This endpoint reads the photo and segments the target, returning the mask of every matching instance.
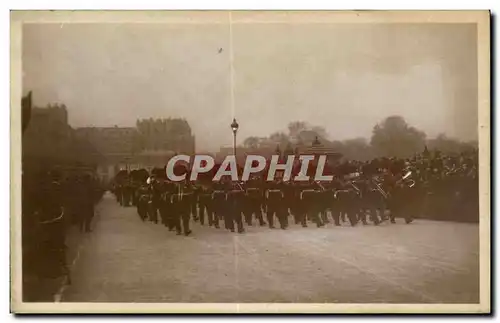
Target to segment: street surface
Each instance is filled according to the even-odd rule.
[[[477,224],[471,224],[418,220],[407,226],[401,218],[396,225],[385,223],[380,226],[335,227],[331,224],[319,229],[312,225],[307,228],[293,225],[287,230],[262,228],[257,226],[246,227],[246,234],[233,233],[192,222],[193,235],[188,237],[175,235],[162,225],[141,222],[135,207],[121,208],[112,195],[107,193],[98,207],[99,214],[92,233],[84,240],[73,263],[72,284],[60,292],[61,302],[201,302],[205,303],[252,302],[377,303],[479,303],[479,232]]]

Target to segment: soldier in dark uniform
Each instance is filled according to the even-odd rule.
[[[75,225],[79,225],[80,217],[79,219],[80,214],[79,195],[80,193],[78,189],[79,182],[80,182],[77,175],[73,173],[67,177],[64,183],[62,183],[64,192],[64,199],[65,217],[69,219],[70,223]]]
[[[113,192],[116,198],[116,199],[120,206],[121,206],[123,202],[122,201],[122,184],[119,182],[115,180],[115,181],[113,184]],[[77,181],[77,179],[74,180]]]
[[[294,181],[284,181],[282,184],[282,188],[284,195],[284,213],[287,223],[288,227],[289,223],[288,217],[293,217],[294,224],[299,224],[300,220],[299,216],[297,212],[297,191],[293,182]]]
[[[176,184],[178,189],[177,193],[173,195],[173,210],[175,213],[174,217],[175,221],[175,227],[178,235],[181,235],[183,231],[185,236],[189,236],[192,232],[189,225],[191,214],[191,206],[193,202],[194,196],[194,189],[191,183],[184,181]]]
[[[307,185],[308,183],[297,181],[292,184],[294,187],[296,199],[295,207],[298,221],[302,226],[303,227],[307,227],[307,220],[308,206],[310,206],[306,203],[309,202],[305,199],[304,198],[303,191],[307,189]]]
[[[144,183],[138,188],[138,192],[137,194],[138,196],[136,205],[137,209],[137,211],[142,221],[145,221],[148,216],[148,208],[150,197],[150,193],[149,186],[145,183]]]
[[[215,171],[212,169],[210,172],[204,173],[198,175],[198,182],[196,196],[197,194],[198,213],[198,217],[201,225],[205,225],[205,213],[206,213],[209,226],[215,226],[216,223],[212,198],[213,193],[214,189],[213,177],[215,176]],[[218,226],[218,220],[217,223]]]
[[[164,184],[162,196],[162,209],[161,213],[164,219],[162,219],[163,224],[168,227],[169,231],[173,231],[175,228],[175,213],[176,211],[174,205],[174,197],[178,192],[178,188],[176,183],[169,181],[165,181]]]
[[[349,181],[345,181],[342,185],[341,189],[337,190],[336,193],[337,204],[338,204],[343,222],[346,216],[352,226],[354,226],[358,223],[358,219],[360,200],[360,196],[359,189],[354,184]]]
[[[132,170],[130,173],[131,185],[133,193],[131,199],[131,205],[133,206],[137,206],[138,194],[139,185],[137,181],[137,177],[138,171],[136,170]]]
[[[409,189],[403,181],[399,181],[392,190],[391,195],[391,223],[396,223],[395,218],[398,217],[404,217],[407,224],[412,222],[413,220],[409,214],[404,209],[407,191]]]
[[[296,182],[291,180],[286,183],[284,192],[285,198],[285,204],[288,206],[290,213],[293,217],[295,224],[301,224],[302,218],[302,206],[300,200],[300,182]],[[298,175],[300,171],[301,165],[300,163],[296,163],[292,169],[291,177],[294,178]]]
[[[113,183],[114,189],[114,193],[116,196],[118,202],[122,207],[124,204],[124,191],[125,183],[127,180],[128,176],[128,172],[125,170],[121,170],[116,173]]]
[[[328,211],[331,207],[333,195],[329,188],[329,184],[325,182],[324,183],[316,182],[317,188],[317,192],[318,196],[317,196],[319,212],[319,217],[323,225],[330,223],[328,216]]]
[[[356,171],[356,168],[350,165],[348,161],[345,161],[336,167],[334,171],[336,176],[336,183],[335,200],[340,212],[340,218],[343,223],[347,221],[347,216],[352,216],[353,210],[352,210],[354,202],[358,203],[357,199],[357,191],[350,185],[345,177]],[[351,225],[355,225],[357,222],[357,216],[355,222],[351,221],[355,218],[350,219]]]
[[[358,220],[362,222],[363,226],[368,224],[367,219],[367,214],[371,208],[371,203],[370,199],[369,188],[365,178],[361,178],[353,182],[354,185],[359,188],[359,192],[358,216]]]
[[[131,180],[128,175],[123,183],[122,190],[122,205],[126,207],[128,207],[131,203],[133,190]]]
[[[207,214],[208,224],[210,226],[214,225],[215,227],[214,210],[213,212],[212,197],[213,191],[212,184],[210,179],[206,180],[207,181],[202,181],[198,188],[197,192],[198,202],[198,216],[201,225],[205,225],[205,213]]]
[[[193,189],[193,194],[191,204],[190,213],[194,221],[196,222],[199,220],[198,207],[197,209],[198,204],[199,194],[200,188],[196,183],[192,182],[191,185]]]
[[[397,180],[395,176],[393,175],[391,171],[387,171],[384,175],[383,180],[383,187],[385,190],[389,195],[387,201],[387,206],[390,212],[390,222],[392,223],[396,223],[395,220],[395,213],[394,209],[397,209],[397,192],[395,195],[396,184]]]
[[[296,183],[292,181],[286,184],[285,195],[285,204],[289,206],[290,213],[293,217],[295,224],[301,224],[301,204],[299,198],[300,192]]]
[[[412,199],[416,199],[415,193],[414,186],[416,182],[409,178],[405,179],[403,177],[400,181],[401,185],[400,186],[402,196],[401,201],[402,205],[400,207],[400,211],[398,211],[399,214],[404,213],[403,215],[406,224],[413,222],[414,216],[414,210],[409,210],[408,207],[409,205],[411,209],[411,205],[410,202]],[[407,172],[408,170],[404,171]]]
[[[264,195],[262,189],[262,182],[257,178],[252,178],[247,182],[245,186],[246,196],[245,200],[244,211],[245,221],[247,225],[252,226],[252,221],[253,215],[259,222],[260,226],[266,225],[262,215],[262,207]]]
[[[227,211],[225,214],[226,215],[227,227],[231,232],[235,231],[234,225],[237,224],[238,233],[242,233],[244,232],[242,215],[245,198],[245,192],[239,183],[233,182],[231,186],[226,195]]]
[[[280,223],[281,229],[286,229],[288,225],[287,213],[287,209],[285,204],[284,193],[284,184],[281,179],[277,179],[276,181],[268,182],[265,193],[265,198],[267,209],[267,217],[269,228],[274,228],[274,216],[276,215]]]
[[[79,175],[78,181],[76,185],[77,201],[77,215],[79,226],[81,232],[91,232],[91,222],[94,216],[95,189],[94,184],[92,181],[90,176],[86,174]]]
[[[159,180],[152,176],[150,179],[150,183],[149,187],[150,193],[150,200],[148,204],[149,205],[148,210],[149,216],[151,221],[156,224],[158,223],[158,214],[161,198],[161,185],[160,180]]]
[[[168,204],[166,199],[167,179],[165,178],[161,178],[159,179],[158,180],[157,187],[158,195],[157,202],[157,206],[158,214],[162,224],[165,226],[168,226],[168,218],[167,214],[168,210]]]
[[[395,218],[398,217],[404,217],[407,224],[412,222],[413,220],[410,212],[405,212],[405,209],[408,203],[408,199],[410,195],[412,189],[407,181],[408,180],[403,179],[404,169],[397,176],[393,174],[386,177],[387,182],[388,180],[389,194],[388,205],[390,209],[391,215],[391,223],[396,223]]]
[[[371,179],[365,177],[357,184],[361,191],[361,201],[362,209],[360,215],[362,223],[366,225],[367,223],[366,215],[368,214],[369,218],[375,225],[379,225],[381,222],[377,213],[377,209],[379,205],[380,194],[377,190],[372,187]]]
[[[219,224],[221,219],[227,219],[226,213],[228,212],[227,208],[226,192],[227,194],[228,188],[224,181],[218,181],[213,183],[213,189],[211,203],[213,210],[214,214],[212,222],[216,228],[220,228]],[[225,222],[226,229],[228,229],[226,220]]]
[[[336,227],[341,225],[340,220],[341,213],[341,209],[338,197],[337,196],[337,191],[341,190],[343,186],[339,179],[338,178],[336,174],[332,182],[329,187],[329,189],[332,195],[331,197],[330,204],[330,209],[332,218]]]
[[[228,200],[229,194],[232,189],[233,189],[231,181],[225,179],[221,181],[221,185],[223,186],[224,190],[224,194],[223,201],[219,204],[221,204],[221,209],[223,210],[222,215],[222,219],[224,222],[224,226],[226,230],[230,230],[233,222],[232,209],[231,205]]]
[[[324,226],[325,224],[320,216],[324,205],[320,202],[323,195],[323,193],[317,183],[315,183],[312,179],[303,185],[300,196],[303,206],[303,210],[305,213],[304,218],[309,219],[319,228]]]

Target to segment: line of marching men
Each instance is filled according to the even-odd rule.
[[[332,221],[337,226],[348,221],[353,227],[358,223],[368,224],[370,222],[377,225],[386,220],[395,223],[395,218],[404,215],[406,224],[412,222],[412,218],[407,212],[403,212],[401,207],[410,188],[403,178],[391,185],[385,185],[386,189],[371,178],[339,179],[329,183],[313,182],[286,182],[282,181],[266,182],[256,177],[244,183],[228,181],[212,182],[174,182],[152,176],[144,183],[124,183],[115,192],[120,203],[125,206],[130,204],[135,205],[141,219],[163,224],[171,230],[187,236],[191,234],[190,219],[217,228],[223,227],[233,232],[244,233],[244,224],[251,226],[255,220],[261,226],[275,227],[275,219],[282,230],[288,228],[290,216],[294,223],[307,227],[309,221],[320,227]]]

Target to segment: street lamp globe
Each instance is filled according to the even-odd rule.
[[[234,134],[236,134],[237,131],[239,127],[239,125],[236,120],[237,119],[233,118],[233,122],[231,124],[231,128]]]

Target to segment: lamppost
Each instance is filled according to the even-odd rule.
[[[126,165],[125,164],[127,172],[131,171],[130,170],[130,164],[129,166],[130,156],[129,158],[128,156],[124,158]]]
[[[236,160],[236,134],[239,127],[239,125],[236,120],[237,119],[233,118],[233,121],[230,126],[233,132],[233,152]]]

